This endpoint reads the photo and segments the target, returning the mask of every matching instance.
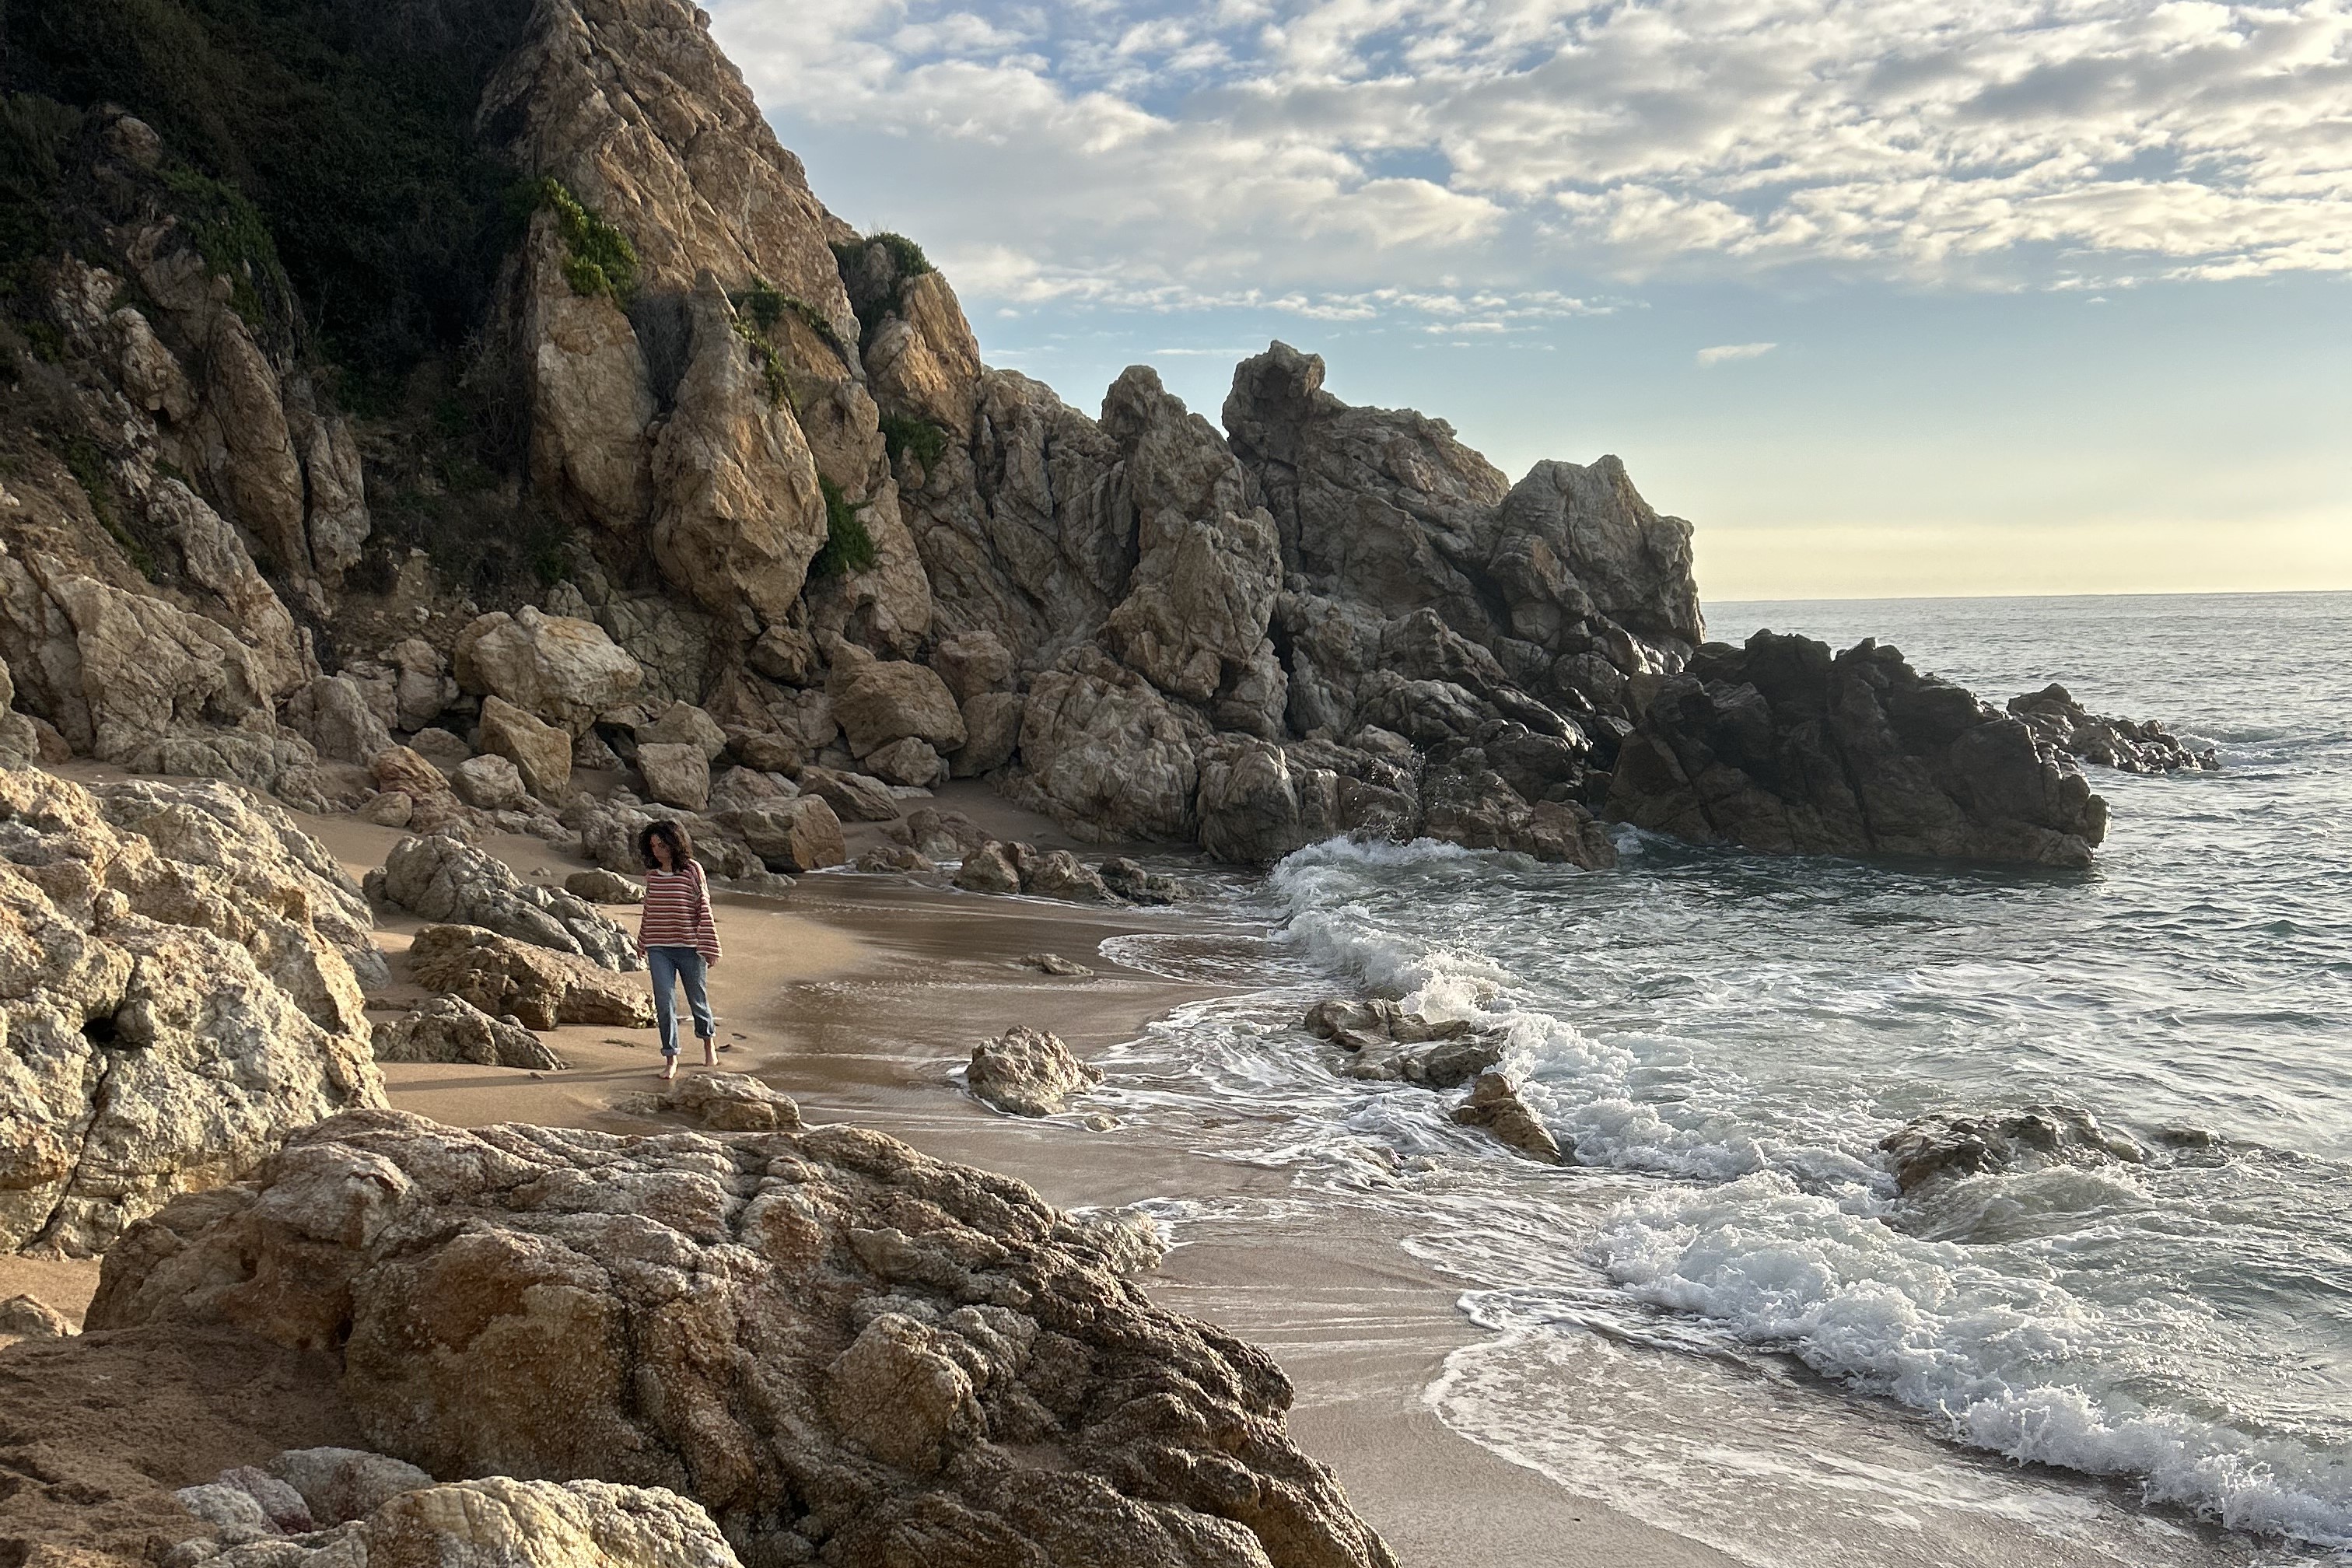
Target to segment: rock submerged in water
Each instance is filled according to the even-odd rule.
[[[1552,1164],[1573,1163],[1573,1145],[1564,1149],[1556,1137],[1527,1104],[1515,1083],[1503,1073],[1489,1070],[1479,1074],[1464,1103],[1454,1109],[1451,1117],[1459,1124],[1485,1128],[1500,1142],[1538,1162]]]
[[[2066,1106],[2027,1106],[2014,1111],[1975,1117],[1942,1114],[1917,1119],[1882,1140],[1878,1147],[1888,1155],[1899,1192],[1909,1194],[1937,1177],[2039,1168],[2060,1164],[2145,1163],[2150,1152],[2132,1137],[2103,1126],[2090,1110]]]
[[[1301,1023],[1309,1032],[1339,1047],[1351,1055],[1343,1070],[1350,1078],[1378,1081],[1401,1081],[1434,1089],[1456,1088],[1498,1065],[1504,1050],[1501,1034],[1469,1020],[1431,1020],[1382,997],[1360,1001],[1331,999],[1311,1007]]]
[[[1706,644],[1682,673],[1656,682],[1634,732],[1622,744],[1605,809],[1617,819],[1686,839],[1777,853],[1884,854],[2071,867],[2088,866],[2106,829],[2107,807],[2075,765],[2021,720],[2000,713],[1959,687],[1915,672],[1895,649],[1867,640],[1839,655],[1812,639],[1759,632],[1743,648]]]
[[[1065,1112],[1070,1097],[1102,1083],[1102,1071],[1077,1058],[1057,1036],[1024,1026],[1016,1026],[996,1038],[975,1047],[966,1069],[966,1085],[972,1094],[1001,1110],[1021,1116],[1040,1117]]]
[[[1113,1247],[1015,1182],[933,1160],[859,1129],[643,1138],[519,1126],[463,1131],[392,1111],[338,1116],[292,1141],[250,1184],[183,1199],[109,1255],[90,1326],[226,1322],[283,1345],[321,1347],[340,1359],[344,1396],[375,1447],[444,1476],[501,1471],[667,1489],[698,1502],[751,1562],[824,1561],[847,1568],[993,1568],[1011,1560],[1052,1568],[1142,1563],[1217,1568],[1393,1568],[1389,1550],[1283,1430],[1290,1386],[1265,1354],[1151,1303],[1114,1271]]]
[[[2063,686],[2054,683],[2039,691],[2011,698],[2006,708],[2061,752],[2082,760],[2126,772],[2144,773],[2219,770],[2220,763],[2215,748],[2192,751],[2158,721],[2141,721],[2089,714]]]

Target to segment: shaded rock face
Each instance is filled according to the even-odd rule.
[[[2020,720],[2000,714],[1962,689],[1915,672],[1895,649],[1866,641],[1837,656],[1818,641],[1764,632],[1741,649],[1710,644],[1684,673],[1660,683],[1620,755],[1605,808],[1615,818],[1692,840],[1780,853],[1886,854],[2084,867],[2105,835],[2107,809],[2078,768]]]
[[[1077,1058],[1056,1035],[1018,1025],[997,1038],[975,1047],[966,1068],[966,1085],[975,1096],[1012,1114],[1036,1117],[1057,1114],[1066,1110],[1069,1097],[1102,1082],[1102,1071]]]
[[[2105,717],[2088,713],[2063,685],[2053,683],[2042,690],[2010,699],[2007,709],[2058,751],[2085,762],[2138,773],[2218,770],[2220,763],[2214,747],[2193,752],[2161,722]]]
[[[241,1178],[295,1130],[344,1108],[383,1104],[382,1084],[370,1057],[362,985],[384,978],[380,959],[355,970],[351,954],[368,942],[365,904],[323,847],[301,835],[278,808],[246,803],[226,785],[130,784],[93,791],[32,771],[0,770],[0,1250],[38,1249],[89,1257],[177,1193]]]
[[[1049,1568],[1113,1563],[1210,1568],[1384,1568],[1394,1560],[1324,1472],[1283,1434],[1288,1385],[1264,1354],[1158,1307],[1118,1277],[1096,1239],[1015,1182],[931,1161],[884,1137],[850,1129],[641,1139],[518,1126],[467,1132],[386,1111],[326,1121],[289,1147],[254,1184],[183,1202],[110,1254],[90,1324],[225,1321],[282,1344],[340,1347],[343,1393],[375,1445],[442,1475],[486,1472],[665,1488],[698,1501],[751,1560],[974,1568],[1016,1560]]]
[[[560,952],[577,955],[607,969],[626,970],[639,966],[633,937],[590,902],[570,892],[522,883],[502,861],[446,836],[432,835],[404,839],[392,847],[383,868],[368,876],[368,892],[430,921],[482,928]]]
[[[418,932],[410,950],[410,973],[420,985],[452,994],[494,1018],[512,1015],[529,1030],[549,1030],[569,1023],[647,1028],[655,1021],[649,992],[640,980],[622,975],[573,957],[478,927],[434,924]]]
[[[394,1022],[374,1028],[373,1055],[378,1062],[428,1062],[464,1063],[539,1070],[563,1070],[569,1064],[529,1029],[491,1016],[460,998],[453,995],[431,999]]]

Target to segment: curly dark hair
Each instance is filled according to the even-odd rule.
[[[670,867],[672,870],[683,869],[692,858],[692,844],[687,830],[676,821],[659,820],[647,825],[637,836],[636,847],[643,865],[647,869],[659,869],[652,847],[657,837],[668,846],[671,857]]]

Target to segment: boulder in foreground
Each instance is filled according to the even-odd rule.
[[[445,1476],[503,1472],[667,1489],[699,1501],[750,1562],[824,1561],[843,1568],[1390,1568],[1394,1559],[1327,1473],[1285,1435],[1288,1383],[1265,1354],[1153,1303],[1119,1277],[1093,1237],[1015,1181],[937,1162],[863,1130],[635,1138],[517,1125],[467,1131],[395,1112],[339,1116],[297,1139],[250,1184],[184,1199],[109,1254],[90,1325],[227,1322],[281,1344],[340,1348],[343,1394],[375,1447]]]
[[[562,1483],[496,1477],[446,1485],[378,1456],[352,1455],[352,1458],[406,1472],[416,1483],[356,1517],[318,1512],[308,1496],[268,1471],[247,1467],[180,1494],[184,1505],[213,1526],[227,1549],[202,1560],[216,1568],[739,1568],[739,1560],[703,1509],[672,1492],[583,1480]],[[271,1468],[317,1454],[337,1449],[282,1455]],[[277,1529],[281,1520],[309,1529]]]
[[[238,1179],[295,1131],[344,1108],[383,1104],[382,1084],[370,1055],[362,983],[383,974],[370,939],[364,901],[328,853],[276,807],[225,784],[137,783],[87,788],[33,770],[0,770],[0,1252],[36,1248],[89,1257],[178,1192]]]
[[[1839,655],[1812,639],[1759,631],[1743,648],[1711,643],[1650,695],[1637,731],[1622,743],[1606,804],[1612,817],[1696,842],[1778,853],[1898,855],[2065,867],[2087,867],[2106,829],[2107,808],[2076,765],[2017,718],[2002,714],[1958,686],[1916,672],[1895,648],[1866,640]]]

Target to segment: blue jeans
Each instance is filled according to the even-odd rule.
[[[706,963],[701,954],[693,947],[653,946],[646,950],[654,996],[662,1052],[666,1058],[678,1055],[675,994],[675,983],[683,980],[698,1039],[708,1040],[715,1036],[715,1026],[706,990]]]

